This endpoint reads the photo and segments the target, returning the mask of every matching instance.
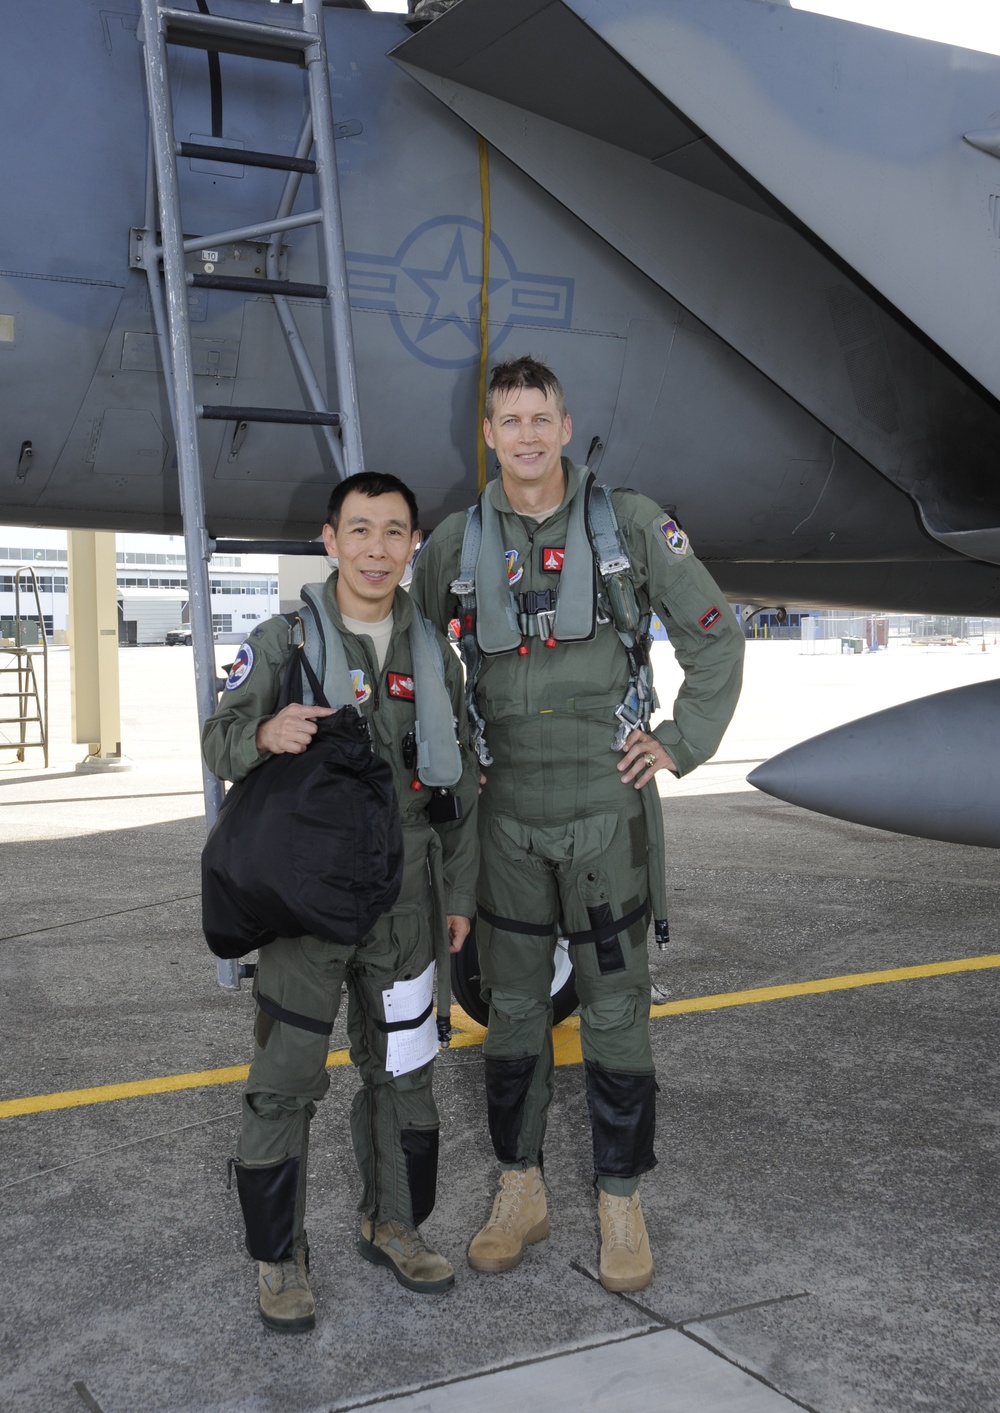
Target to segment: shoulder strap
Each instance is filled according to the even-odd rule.
[[[433,627],[414,606],[408,634],[416,689],[415,731],[417,752],[417,775],[423,784],[432,788],[452,788],[458,784],[462,775],[462,760],[456,737],[454,713],[447,688],[443,655]]]
[[[488,766],[494,762],[485,740],[485,723],[477,707],[476,688],[483,658],[476,632],[476,569],[482,543],[482,505],[478,500],[467,510],[458,577],[450,583],[451,592],[456,596],[460,607],[458,645],[465,669],[467,708],[474,749],[481,765]]]
[[[602,485],[594,485],[589,508],[588,527],[611,619],[628,658],[630,674],[624,699],[615,712],[619,725],[614,742],[614,749],[621,749],[634,729],[648,730],[651,716],[657,705],[649,649],[650,610],[642,611],[639,604],[631,562],[624,548],[608,488]]]
[[[310,620],[315,626],[315,632],[306,633],[305,652],[323,687],[328,704],[334,708],[357,703],[342,639],[323,607],[324,584],[306,584],[301,589],[305,609],[309,611]]]
[[[289,624],[289,637],[290,649],[279,695],[276,712],[293,703],[300,703],[328,706],[320,681],[305,651],[306,634],[305,625],[300,614],[295,611],[282,615]]]
[[[467,511],[465,528],[462,545],[459,574],[457,579],[450,584],[451,590],[460,598],[466,594],[475,596],[475,576],[482,540],[482,516],[481,501],[477,500]]]

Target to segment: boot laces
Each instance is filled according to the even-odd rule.
[[[494,1208],[487,1227],[498,1227],[508,1233],[519,1223],[522,1201],[527,1194],[527,1183],[523,1170],[503,1170],[500,1179],[500,1187],[495,1200]]]
[[[388,1239],[401,1247],[406,1258],[411,1259],[419,1255],[432,1252],[419,1230],[406,1228],[395,1218],[386,1223]]]
[[[290,1259],[279,1263],[264,1263],[264,1279],[275,1295],[290,1290],[310,1290],[303,1253],[298,1253]]]
[[[603,1208],[606,1224],[605,1243],[611,1249],[619,1245],[634,1253],[638,1250],[640,1235],[638,1218],[639,1208],[630,1199],[622,1198],[615,1200],[606,1194]]]

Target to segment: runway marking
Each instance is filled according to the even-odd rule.
[[[650,1007],[651,1019],[723,1009],[877,985],[1000,968],[1000,953],[879,971],[852,974],[659,1003]],[[243,1065],[0,1101],[0,1119],[97,1104],[117,1100],[241,1082],[248,1077],[249,1065]],[[571,1016],[552,1031],[556,1065],[582,1064],[579,1034],[579,1016]],[[456,1005],[451,1013],[455,1029],[450,1043],[453,1050],[481,1044],[487,1032]],[[347,1049],[329,1052],[326,1066],[337,1067],[351,1063]]]

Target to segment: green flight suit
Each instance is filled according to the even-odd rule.
[[[462,754],[463,776],[456,790],[464,807],[461,821],[433,827],[426,819],[430,790],[412,788],[415,770],[403,760],[402,740],[416,720],[410,680],[414,674],[407,632],[414,610],[408,594],[396,590],[392,638],[380,673],[371,640],[347,631],[337,607],[333,575],[324,588],[324,612],[341,633],[361,712],[369,720],[374,748],[392,767],[403,823],[404,881],[392,913],[383,915],[358,947],[346,947],[310,936],[280,938],[260,950],[255,985],[257,1004],[254,1057],[243,1098],[239,1164],[255,1180],[295,1167],[279,1196],[277,1175],[264,1194],[262,1228],[290,1213],[271,1213],[291,1192],[294,1200],[293,1246],[304,1244],[305,1184],[309,1122],[330,1083],[326,1068],[328,1042],[346,981],[351,1055],[362,1082],[351,1109],[352,1138],[363,1186],[359,1209],[375,1223],[398,1218],[408,1229],[420,1225],[433,1207],[439,1120],[431,1089],[432,1062],[396,1077],[385,1068],[388,1038],[381,992],[400,979],[418,976],[430,965],[445,914],[472,916],[478,849],[475,820],[479,779],[474,756],[466,745],[466,714],[460,666],[447,643],[440,643]],[[216,713],[203,728],[203,751],[209,767],[220,778],[239,781],[264,760],[255,745],[256,729],[274,713],[291,643],[288,621],[277,617],[256,628],[247,641],[252,665],[232,674]],[[258,1260],[280,1259],[287,1230],[271,1254],[266,1230],[255,1251],[248,1217],[248,1244]],[[313,1028],[273,1016],[276,1008]]]
[[[646,827],[640,792],[622,782],[612,745],[629,676],[626,654],[613,625],[599,620],[590,640],[546,646],[545,633],[526,639],[527,654],[511,651],[484,657],[475,691],[493,760],[480,801],[479,945],[484,997],[491,1007],[485,1049],[488,1117],[495,1151],[504,1168],[539,1164],[553,1082],[551,985],[556,936],[568,936],[581,1006],[581,1033],[598,1185],[611,1192],[630,1196],[641,1173],[654,1165],[655,1084],[648,1029],[650,986],[646,945],[649,899]],[[661,617],[685,677],[670,717],[654,732],[684,775],[714,754],[735,708],[741,684],[744,643],[735,615],[673,521],[649,498],[628,490],[615,490],[611,497],[639,601]],[[542,522],[513,513],[499,477],[484,493],[500,516],[511,593],[559,589],[572,502],[584,486],[587,470],[563,460],[567,488],[561,508]],[[416,564],[410,593],[426,616],[440,627],[462,613],[450,583],[459,577],[466,515],[448,517],[424,545]]]

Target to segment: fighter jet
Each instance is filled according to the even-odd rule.
[[[427,530],[478,492],[481,370],[499,357],[530,351],[559,370],[575,421],[574,455],[607,482],[645,491],[682,525],[730,598],[743,602],[1000,614],[1000,494],[994,451],[1000,432],[1000,330],[995,293],[1000,244],[1000,58],[750,0],[463,0],[428,26],[328,0],[321,14],[342,237],[320,234],[322,154],[313,152],[304,50],[282,37],[300,23],[300,7],[253,0],[145,0],[168,33],[170,133],[150,96],[150,37],[137,0],[37,0],[0,13],[0,188],[5,196],[0,283],[0,522],[178,532],[183,517],[172,406],[179,381],[165,326],[173,316],[186,322],[205,534],[275,542],[313,537],[329,483],[351,458],[398,471],[415,485]],[[172,245],[161,214],[165,151],[177,176],[183,309],[167,308],[160,277]],[[339,260],[351,341],[346,350],[329,331]],[[195,31],[200,22],[243,25],[242,39]]]

